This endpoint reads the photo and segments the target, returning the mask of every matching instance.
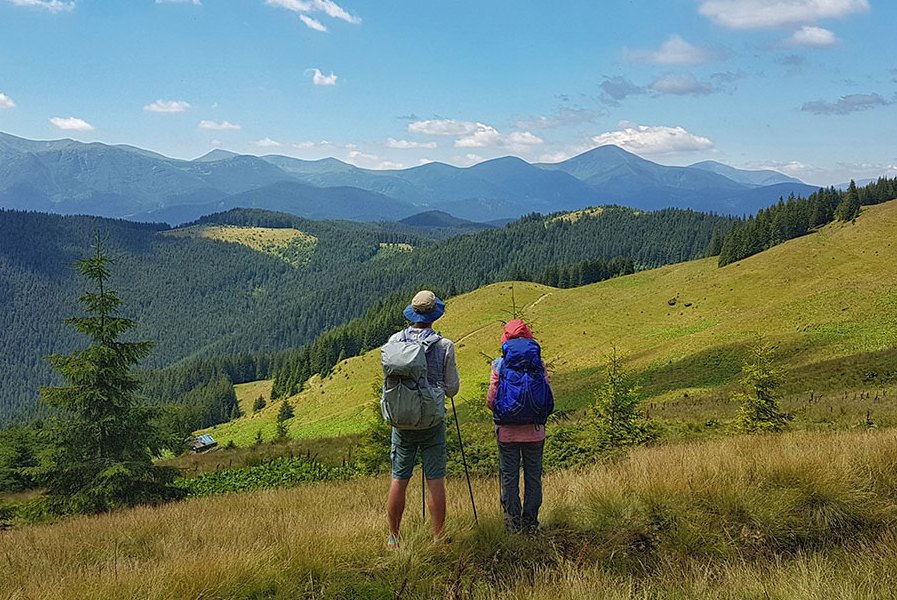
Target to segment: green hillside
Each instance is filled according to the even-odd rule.
[[[893,406],[897,392],[897,275],[897,201],[865,208],[855,224],[838,223],[721,269],[713,258],[677,264],[578,288],[562,290],[531,283],[497,283],[451,299],[437,329],[456,342],[462,381],[459,403],[481,403],[489,373],[488,356],[496,356],[502,323],[512,317],[512,305],[531,323],[550,366],[559,409],[574,409],[586,404],[600,379],[605,356],[615,346],[628,357],[628,368],[638,376],[652,416],[663,421],[724,419],[733,415],[735,408],[727,399],[737,381],[744,352],[758,334],[777,345],[776,357],[784,369],[785,406],[809,427],[825,427],[836,421],[856,424],[868,410],[880,425],[897,417]],[[296,407],[296,416],[289,421],[291,437],[307,438],[359,432],[370,418],[380,379],[377,350],[342,362],[325,378],[313,377],[302,392],[288,400]],[[267,440],[274,434],[277,401],[258,413],[209,430],[222,443],[250,444],[259,430]]]

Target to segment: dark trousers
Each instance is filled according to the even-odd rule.
[[[533,531],[539,526],[538,514],[542,501],[542,469],[544,440],[538,442],[498,443],[498,448],[501,489],[501,503],[503,508],[505,524],[509,528]],[[519,491],[519,476],[522,465],[524,476],[524,498],[522,508]]]

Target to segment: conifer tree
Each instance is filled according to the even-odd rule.
[[[835,218],[840,221],[852,221],[858,216],[860,209],[860,203],[859,194],[855,182],[851,179],[847,192],[838,205],[835,211]]]
[[[605,382],[596,392],[591,409],[592,414],[597,430],[599,443],[612,449],[644,442],[652,438],[653,433],[641,413],[638,389],[631,383],[624,368],[622,358],[614,347],[605,368]]]
[[[161,440],[151,424],[152,410],[139,402],[138,393],[141,385],[131,369],[152,350],[152,341],[124,342],[119,338],[134,326],[133,321],[115,314],[123,302],[116,293],[108,289],[112,259],[107,255],[97,234],[92,257],[77,262],[78,271],[95,287],[78,298],[88,316],[71,317],[65,321],[89,338],[89,346],[66,355],[57,354],[47,357],[53,368],[62,376],[65,385],[41,388],[41,399],[61,414],[47,427],[48,447],[37,470],[40,481],[46,488],[50,509],[56,512],[100,512],[119,507],[162,500],[178,495],[170,485],[175,475],[175,470],[153,466],[152,457]]]
[[[785,428],[792,416],[779,410],[777,390],[780,384],[780,371],[773,365],[773,347],[766,341],[758,339],[742,367],[743,375],[741,381],[743,391],[733,396],[733,400],[739,404],[739,411],[736,420],[736,426],[738,430],[746,432],[779,431]]]

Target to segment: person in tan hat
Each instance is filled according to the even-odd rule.
[[[444,479],[446,470],[446,434],[444,397],[457,395],[460,385],[460,379],[456,363],[454,343],[433,331],[432,324],[444,314],[446,304],[431,291],[424,290],[417,293],[402,313],[412,324],[407,328],[391,336],[384,348],[392,343],[418,343],[426,349],[426,382],[437,401],[423,424],[393,424],[391,446],[392,479],[387,504],[389,532],[388,547],[397,548],[400,526],[405,506],[406,492],[415,462],[420,454],[428,493],[427,501],[434,539],[442,539],[446,508]],[[391,422],[395,420],[384,409],[384,417]]]

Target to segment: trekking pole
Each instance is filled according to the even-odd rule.
[[[459,441],[466,478],[470,496],[475,523],[478,527],[478,518],[468,469],[458,418],[453,397],[450,397],[451,403]]]

